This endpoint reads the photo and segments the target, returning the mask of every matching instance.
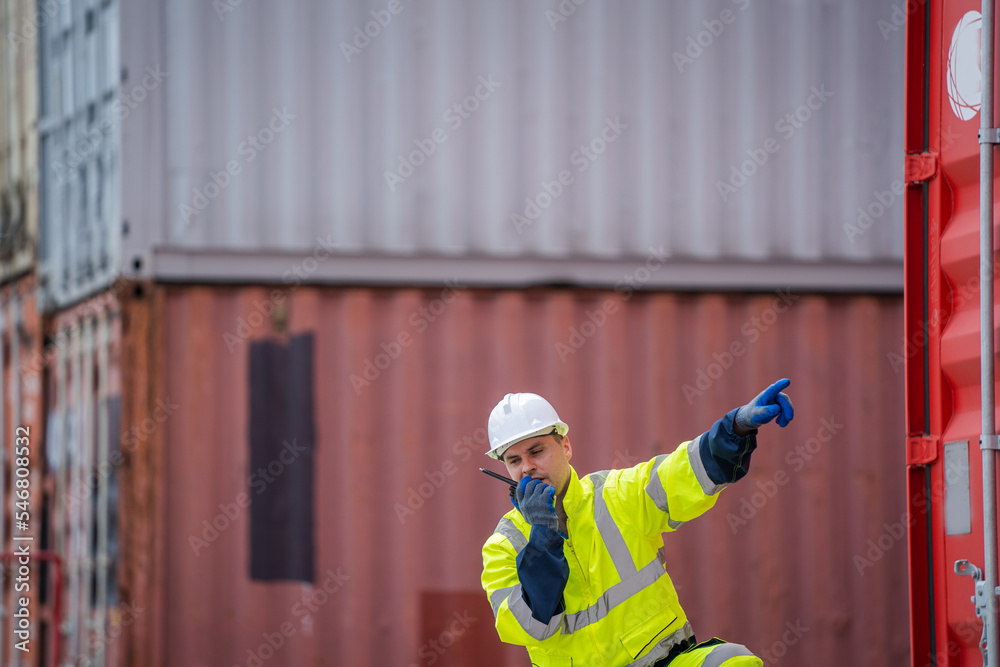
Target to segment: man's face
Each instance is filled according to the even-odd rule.
[[[525,439],[512,446],[504,453],[503,460],[512,479],[519,481],[526,476],[543,480],[556,488],[558,494],[562,495],[571,476],[569,462],[572,455],[572,448],[568,437],[563,437],[561,445],[553,434]]]

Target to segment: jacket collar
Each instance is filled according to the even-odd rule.
[[[576,471],[571,465],[570,467],[571,475],[563,501],[563,508],[568,516],[573,514],[577,507],[583,500],[583,486]]]

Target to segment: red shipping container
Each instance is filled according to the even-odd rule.
[[[983,628],[971,600],[975,582],[955,574],[955,562],[964,558],[983,568],[984,562],[982,467],[979,437],[982,432],[980,377],[980,179],[979,168],[981,4],[971,0],[905,4],[907,40],[905,158],[906,190],[905,320],[907,466],[912,663],[915,667],[982,664],[978,645]]]

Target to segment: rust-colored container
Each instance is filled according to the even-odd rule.
[[[496,463],[485,457],[487,413],[506,391],[535,391],[548,397],[570,425],[578,472],[633,464],[676,447],[783,375],[791,377],[797,418],[787,429],[766,428],[747,478],[725,491],[713,511],[665,539],[669,570],[699,636],[718,635],[745,643],[773,664],[876,667],[903,663],[908,654],[906,585],[905,504],[900,298],[779,293],[733,296],[570,290],[474,290],[454,285],[433,289],[160,286],[130,297],[123,306],[123,427],[160,409],[162,418],[121,471],[124,567],[120,586],[148,611],[129,627],[123,645],[129,665],[526,665],[525,651],[499,643],[486,597],[480,588],[481,546],[509,505],[504,487],[476,470]]]
[[[122,334],[119,299],[114,291],[105,291],[54,316],[49,323],[45,359],[47,375],[48,468],[53,489],[50,528],[53,549],[64,563],[64,614],[62,659],[77,664],[120,665],[121,638],[136,613],[125,590],[119,589],[117,573],[123,561],[120,535],[123,506],[119,502],[120,469],[128,464],[127,432],[121,428],[121,358]]]
[[[6,571],[0,582],[0,603],[4,616],[0,624],[0,660],[3,664],[54,665],[53,653],[60,639],[54,635],[60,616],[53,592],[58,566],[40,564],[52,555],[45,536],[46,509],[50,504],[51,490],[45,475],[45,444],[42,366],[39,362],[43,344],[43,329],[35,304],[36,282],[32,273],[0,286],[0,425],[3,447],[0,462],[0,502],[3,508],[0,523],[0,560]],[[23,596],[27,601],[27,628],[12,625],[12,615],[23,607],[19,602]],[[14,645],[25,641],[30,653],[18,651]],[[15,630],[28,630],[29,636],[15,636]]]

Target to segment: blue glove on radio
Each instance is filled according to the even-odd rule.
[[[515,491],[515,497],[511,501],[530,525],[543,525],[557,532],[559,525],[554,506],[556,491],[554,487],[540,480],[525,476],[520,481]]]
[[[779,426],[784,427],[793,419],[794,412],[791,400],[782,390],[790,385],[790,380],[786,378],[774,383],[762,392],[748,404],[738,409],[734,420],[737,425],[748,430],[754,430],[776,418]]]

